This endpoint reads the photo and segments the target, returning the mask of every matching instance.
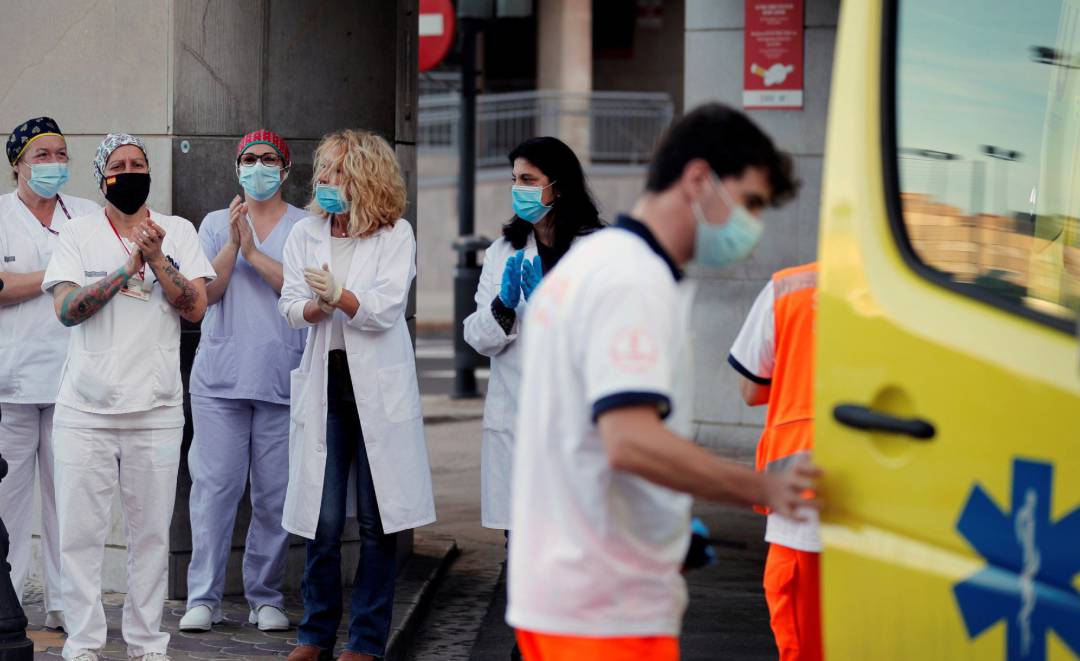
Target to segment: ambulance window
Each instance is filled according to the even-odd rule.
[[[1010,0],[905,0],[895,3],[895,68],[887,85],[886,104],[893,107],[894,143],[886,146],[895,167],[887,183],[896,187],[892,200],[896,233],[915,269],[951,288],[1065,329],[1073,329],[1080,301],[1080,0],[1021,2]]]

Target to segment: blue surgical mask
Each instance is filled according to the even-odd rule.
[[[348,204],[338,187],[325,184],[317,184],[315,194],[316,201],[323,210],[333,214],[344,213],[348,208]]]
[[[695,199],[691,205],[697,223],[694,256],[694,262],[708,268],[719,269],[741,260],[751,252],[761,238],[764,229],[762,221],[752,215],[744,206],[736,205],[722,184],[714,179],[713,183],[730,210],[728,219],[722,224],[714,224],[707,221],[705,214],[699,202]]]
[[[66,163],[31,164],[31,177],[27,183],[33,192],[43,198],[53,198],[69,179],[68,167]]]
[[[522,186],[514,185],[512,189],[512,203],[515,214],[521,219],[533,224],[543,219],[552,208],[552,205],[543,205],[542,200],[543,192],[546,187],[530,186]]]
[[[263,201],[272,197],[280,187],[283,181],[280,175],[281,168],[265,166],[261,161],[251,165],[241,165],[238,169],[239,182],[247,194],[257,201]]]

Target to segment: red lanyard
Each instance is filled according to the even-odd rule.
[[[66,218],[70,221],[71,216],[62,199],[58,194],[57,196],[57,200]],[[59,236],[59,232],[55,230],[50,226],[44,226],[43,224],[43,228],[55,236]]]
[[[68,220],[70,220],[71,216],[62,199],[58,194],[57,196],[57,200],[63,212]]]
[[[109,217],[106,210],[104,213],[109,224],[121,245],[129,257],[130,257],[132,253],[121,236],[113,223]],[[144,279],[145,265],[145,260],[142,267],[141,265],[138,275],[140,279]],[[148,211],[148,218],[150,217]]]

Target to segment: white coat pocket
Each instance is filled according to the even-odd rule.
[[[394,366],[381,368],[377,372],[377,379],[385,413],[390,423],[398,423],[421,417],[421,408],[415,369],[414,365],[409,362]]]
[[[302,461],[305,444],[305,422],[306,412],[311,409],[305,399],[309,375],[302,372],[298,368],[290,371],[290,416],[289,439],[289,463],[290,481],[294,473],[298,474]]]
[[[306,400],[306,388],[309,375],[297,368],[290,371],[289,376],[290,416],[290,422],[299,427],[303,427],[305,423],[305,413],[310,409]]]

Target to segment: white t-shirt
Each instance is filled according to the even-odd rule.
[[[343,238],[331,237],[331,271],[337,283],[344,283],[348,277],[353,257],[358,239],[350,237]],[[331,320],[330,350],[346,350],[344,328],[347,323],[347,317],[345,312],[336,308],[332,313]]]
[[[517,628],[553,634],[607,637],[677,635],[688,598],[680,570],[689,543],[690,497],[611,467],[595,422],[599,414],[623,406],[655,402],[664,414],[671,410],[677,357],[680,353],[678,271],[643,225],[624,217],[617,226],[579,240],[553,271],[547,275],[529,304],[523,337],[524,360],[512,485],[508,622]]]
[[[46,294],[13,305],[0,307],[0,403],[47,404],[55,400],[62,365],[67,352],[69,331],[56,318],[52,297]],[[44,270],[59,240],[59,234],[71,218],[95,212],[101,208],[92,201],[64,194],[60,195],[49,228],[44,227],[18,197],[17,192],[0,195],[0,279],[3,273],[30,273]]]
[[[730,352],[728,359],[729,364],[744,377],[761,385],[771,384],[776,358],[774,305],[775,299],[773,284],[771,280],[758,295]],[[803,551],[818,552],[822,551],[817,510],[810,508],[801,508],[801,513],[808,520],[801,522],[776,514],[769,514],[767,519],[765,541]]]
[[[145,267],[144,276],[154,284],[148,302],[118,294],[92,317],[71,329],[70,347],[61,377],[56,418],[57,424],[81,424],[85,426],[131,427],[133,423],[118,414],[135,418],[138,426],[171,427],[183,425],[180,367],[180,315],[165,298],[150,266]],[[102,211],[73,220],[65,229],[46,271],[42,289],[47,290],[60,283],[69,281],[81,287],[103,278],[124,264],[129,255]],[[161,249],[187,279],[214,278],[214,270],[202,250],[194,226],[185,219],[151,212],[151,219],[166,231]]]

